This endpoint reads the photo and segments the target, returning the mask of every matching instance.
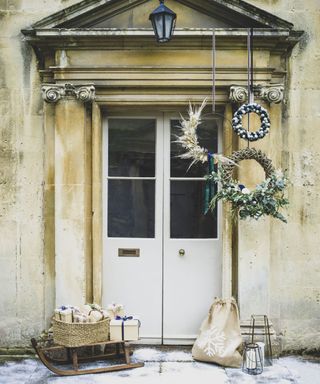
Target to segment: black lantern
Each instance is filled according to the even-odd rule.
[[[164,0],[160,0],[160,6],[153,11],[150,15],[149,18],[152,24],[153,28],[157,41],[161,43],[163,42],[167,42],[171,39],[175,26],[177,16],[174,12],[164,5]]]

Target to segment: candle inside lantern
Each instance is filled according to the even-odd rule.
[[[255,369],[257,366],[255,350],[247,350],[246,352],[246,356],[247,368],[250,369]]]
[[[242,369],[245,373],[247,373],[251,375],[256,375],[262,373],[263,369],[261,358],[262,352],[261,354],[261,349],[259,345],[255,343],[250,343],[252,344],[246,344],[244,352],[244,355]]]

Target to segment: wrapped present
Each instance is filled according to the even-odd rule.
[[[122,304],[117,304],[113,303],[113,304],[108,305],[107,309],[108,315],[111,319],[115,319],[117,316],[122,317],[126,316],[125,315],[124,308]]]
[[[61,321],[68,323],[72,323],[73,321],[73,313],[72,309],[68,308],[68,309],[61,311],[60,312],[60,317]]]
[[[57,308],[54,313],[54,317],[57,321],[58,320],[68,323],[72,323],[73,321],[73,307],[67,306],[60,306],[62,307]]]
[[[90,321],[89,317],[85,314],[81,313],[76,313],[78,314],[74,314],[74,321],[72,322],[77,323],[86,323],[90,322]]]
[[[86,305],[81,305],[80,308],[81,313],[88,315],[89,315],[89,313],[92,309],[90,304],[84,304]]]
[[[59,309],[55,309],[54,314],[54,319],[56,320],[60,320],[60,310]]]
[[[91,322],[96,322],[102,320],[104,317],[103,313],[101,311],[95,310],[91,310],[88,315],[90,323]]]
[[[110,340],[120,340],[133,341],[139,339],[139,331],[140,323],[139,319],[134,319],[133,316],[126,316],[122,317],[118,316],[110,321]]]
[[[102,309],[99,305],[95,304],[87,304],[80,307],[80,308],[68,305],[61,306],[54,311],[54,319],[60,321],[67,323],[95,323],[103,320],[109,318],[108,312]]]
[[[103,310],[99,305],[95,304],[85,304],[87,305],[82,305],[80,308],[82,314],[84,314],[88,317],[88,321],[92,323],[100,321],[106,318],[110,317],[107,311]]]

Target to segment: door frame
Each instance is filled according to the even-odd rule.
[[[161,310],[160,320],[161,324],[161,335],[159,339],[149,338],[142,342],[150,342],[156,344],[160,343],[163,344],[165,339],[167,344],[193,344],[197,331],[189,337],[171,339],[165,336],[165,292],[166,288],[165,283],[166,278],[165,273],[165,264],[168,260],[165,252],[171,241],[175,242],[184,240],[189,241],[192,245],[199,242],[208,241],[218,248],[212,253],[212,257],[216,258],[218,254],[219,263],[221,266],[222,230],[222,204],[218,203],[217,212],[218,225],[217,228],[217,237],[208,239],[175,239],[170,237],[170,187],[172,178],[170,174],[171,146],[171,121],[180,119],[179,113],[183,112],[180,110],[172,111],[152,112],[130,111],[126,114],[125,111],[103,113],[102,120],[103,131],[102,135],[103,181],[102,189],[103,193],[103,213],[102,217],[103,221],[103,259],[105,262],[107,253],[112,251],[115,242],[126,244],[135,243],[140,249],[139,242],[145,240],[153,240],[157,242],[158,246],[161,244],[160,258],[161,268],[159,271],[161,279],[159,279],[161,296],[160,300]],[[156,151],[155,164],[155,192],[156,196],[155,215],[155,235],[153,239],[135,238],[111,238],[108,244],[108,217],[107,213],[108,197],[108,185],[107,180],[109,180],[108,169],[108,128],[110,119],[154,119],[156,123],[155,147]],[[218,133],[218,152],[220,153],[222,149],[222,120],[221,116],[209,116],[203,119],[206,120],[217,121]],[[218,269],[216,279],[221,291],[221,268]],[[186,180],[203,180],[204,178],[195,177],[190,177]],[[103,290],[102,295],[106,295],[106,288],[102,286]],[[103,274],[105,278],[106,269],[103,265]],[[148,246],[141,242],[141,248]],[[119,178],[115,178],[111,176],[111,180]],[[185,180],[185,177],[177,179]],[[126,177],[119,177],[121,180]],[[164,207],[168,207],[167,211]]]
[[[92,147],[92,283],[93,301],[101,305],[102,299],[103,245],[103,114],[109,109],[107,104],[104,102],[93,101],[91,118],[92,135],[91,139]],[[221,291],[223,297],[229,297],[234,293],[233,289],[237,287],[237,265],[233,261],[233,252],[237,245],[232,243],[235,238],[235,232],[236,225],[232,221],[228,206],[224,205],[223,208],[224,214],[222,217],[222,234],[222,284]],[[237,148],[237,144],[228,125],[232,117],[232,105],[229,103],[225,105],[224,114],[222,140],[222,148],[225,155],[231,154],[233,150]],[[171,106],[168,108],[160,106],[154,101],[154,107],[164,112],[174,111],[176,108]],[[136,109],[141,109],[141,105],[137,105]],[[116,104],[118,108],[120,104]]]

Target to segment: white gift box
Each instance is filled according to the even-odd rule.
[[[122,340],[131,341],[138,340],[139,338],[139,332],[140,322],[138,319],[124,320],[120,319],[118,320],[114,319],[110,321],[110,340]]]

